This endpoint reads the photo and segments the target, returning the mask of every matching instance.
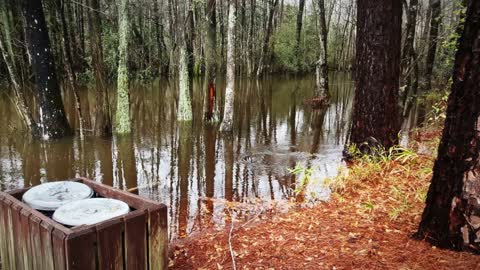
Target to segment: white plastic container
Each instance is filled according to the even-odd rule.
[[[46,211],[54,211],[63,205],[71,202],[86,199],[92,197],[94,192],[89,186],[81,183],[70,181],[61,181],[57,182],[51,182],[42,184],[31,188],[23,195],[22,200],[31,207],[37,210]]]
[[[104,198],[93,198],[72,202],[62,206],[55,211],[52,218],[57,222],[69,226],[92,225],[116,217],[126,214],[130,211],[129,205],[119,200]]]

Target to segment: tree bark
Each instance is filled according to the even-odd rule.
[[[223,119],[220,129],[223,132],[231,132],[233,129],[234,98],[235,94],[235,57],[234,53],[235,49],[235,27],[236,17],[235,2],[234,0],[230,0],[229,3],[228,31],[227,34],[227,67],[226,82],[225,103]]]
[[[355,87],[354,106],[350,141],[354,144],[361,144],[370,137],[375,138],[381,145],[387,149],[396,144],[398,140],[399,125],[397,118],[397,105],[396,101],[399,88],[401,33],[402,5],[400,1],[394,0],[377,1],[373,0],[358,0],[357,5],[357,39],[356,50]]]
[[[318,34],[320,43],[320,48],[319,59],[316,66],[316,97],[322,97],[328,99],[329,95],[328,80],[328,74],[327,51],[327,28],[325,14],[325,5],[324,0],[317,0],[318,6],[318,16],[317,16],[319,28]]]
[[[294,51],[297,61],[297,72],[299,72],[301,68],[300,46],[301,34],[303,22],[303,16],[305,4],[305,0],[299,0],[299,6],[297,15],[296,28],[296,38],[295,53]]]
[[[217,64],[216,60],[217,56],[216,27],[216,0],[208,0],[206,7],[206,14],[207,24],[205,53],[206,63],[207,96],[206,101],[207,112],[206,113],[206,120],[214,120],[217,113],[215,97],[216,80]]]
[[[479,210],[480,188],[479,166],[480,162],[480,74],[480,1],[470,0],[467,5],[466,21],[455,59],[452,89],[448,100],[447,115],[441,140],[438,151],[438,157],[434,165],[432,181],[428,192],[426,204],[419,227],[417,236],[426,239],[432,243],[441,247],[455,249],[472,249],[476,252],[480,251],[479,241],[480,237],[478,229],[480,224]]]
[[[441,21],[441,0],[433,0],[431,3],[431,15],[430,28],[427,47],[427,53],[425,73],[425,91],[431,91],[431,85],[433,70],[435,59],[437,43],[439,28]]]
[[[104,62],[102,41],[101,18],[98,11],[100,10],[99,0],[89,0],[90,9],[88,11],[88,21],[90,40],[91,62],[91,66],[94,74],[95,82],[95,94],[96,100],[94,130],[94,135],[99,136],[108,137],[112,135],[112,125],[110,107],[109,95],[106,84],[106,68]]]
[[[129,19],[128,0],[121,0],[118,7],[119,35],[119,45],[118,49],[119,57],[117,77],[117,104],[115,122],[115,132],[118,134],[126,134],[131,132],[130,106],[128,68],[128,44],[130,28],[129,27]]]
[[[264,67],[265,63],[265,59],[269,59],[268,54],[269,56],[269,51],[270,41],[273,30],[273,20],[275,13],[275,11],[279,1],[277,0],[270,0],[270,6],[267,24],[266,26],[266,30],[262,47],[259,64],[258,63],[257,74],[255,75],[259,76],[262,74]]]
[[[177,116],[177,120],[182,121],[189,121],[193,119],[192,111],[192,107],[190,95],[190,79],[188,69],[188,59],[186,47],[185,42],[182,43],[180,47],[179,68],[179,96]]]
[[[404,81],[403,90],[400,91],[399,98],[399,110],[401,118],[402,119],[408,116],[409,103],[411,105],[411,100],[417,92],[418,84],[418,61],[416,61],[416,54],[414,46],[415,34],[415,29],[417,21],[418,5],[418,0],[411,0],[409,5],[406,4],[406,0],[402,1],[407,11],[406,35],[401,63],[402,76]]]
[[[82,141],[84,137],[84,123],[81,105],[80,97],[78,91],[78,86],[76,80],[76,76],[73,67],[72,53],[70,49],[71,48],[70,37],[68,31],[67,21],[65,15],[65,0],[57,0],[57,4],[59,8],[60,19],[59,23],[61,27],[62,37],[61,41],[63,58],[64,68],[66,72],[69,83],[74,95],[75,101],[75,106],[79,122],[79,136]]]
[[[158,6],[158,0],[154,0],[154,11],[153,9],[154,15],[155,37],[157,45],[158,55],[158,63],[157,70],[160,75],[168,75],[169,71],[169,67],[167,51],[164,34],[164,29],[163,24],[161,24],[159,11]]]
[[[49,37],[42,5],[42,1],[25,1],[24,9],[26,21],[25,27],[27,44],[32,60],[32,71],[35,78],[35,93],[37,97],[39,105],[39,111],[38,132],[33,135],[44,139],[55,138],[60,138],[66,136],[71,135],[72,131],[67,120],[64,108],[60,90],[55,70],[55,66],[51,50]]]

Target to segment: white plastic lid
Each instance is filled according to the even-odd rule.
[[[53,215],[54,220],[65,225],[70,226],[91,225],[116,217],[126,214],[130,211],[129,205],[119,200],[104,198],[92,198],[83,200],[71,202],[62,206],[55,211]]]
[[[81,183],[70,181],[61,181],[55,182],[45,183],[34,187],[28,190],[22,197],[23,201],[34,209],[46,211],[53,211],[65,204],[74,201],[90,198],[93,194],[93,190],[88,186]]]

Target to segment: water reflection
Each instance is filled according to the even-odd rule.
[[[249,202],[255,199],[266,202],[287,200],[293,197],[295,188],[300,184],[301,178],[288,173],[287,168],[298,165],[315,167],[315,178],[322,179],[336,175],[340,163],[341,153],[349,125],[353,94],[352,82],[348,75],[336,74],[331,80],[331,106],[321,110],[313,110],[302,102],[313,95],[314,78],[271,78],[258,81],[237,81],[234,119],[235,131],[230,137],[219,133],[214,125],[203,122],[205,99],[202,81],[193,81],[193,122],[181,123],[176,121],[177,90],[175,85],[162,82],[134,86],[131,90],[133,130],[132,136],[123,136],[110,139],[87,137],[83,142],[76,138],[69,138],[51,142],[30,141],[14,132],[20,122],[7,94],[0,97],[0,121],[7,124],[0,131],[0,188],[6,191],[47,181],[70,178],[79,175],[88,177],[123,190],[128,190],[169,205],[170,229],[171,237],[187,235],[213,223],[221,227],[225,222],[225,201]],[[81,92],[85,110],[91,112],[87,120],[87,128],[93,123],[94,93],[85,89]],[[309,184],[308,197],[327,199],[330,193],[319,181]],[[67,113],[71,121],[76,119],[72,96],[66,91],[65,96]],[[223,81],[218,88],[223,90]],[[223,103],[221,94],[219,104]]]

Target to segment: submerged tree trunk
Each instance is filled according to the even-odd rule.
[[[79,134],[81,141],[84,137],[84,123],[81,105],[80,97],[78,91],[78,87],[75,73],[73,69],[73,64],[71,48],[70,38],[67,27],[67,23],[65,15],[65,0],[57,0],[57,5],[59,5],[60,11],[60,20],[59,24],[61,25],[62,38],[61,40],[64,68],[66,72],[70,86],[73,92],[75,100],[75,105],[78,118],[79,122]]]
[[[53,138],[60,138],[72,134],[64,109],[60,90],[55,70],[55,66],[51,50],[49,37],[42,6],[42,1],[25,1],[25,13],[26,23],[25,27],[27,44],[31,57],[33,74],[35,78],[35,91],[39,105],[39,111],[38,132],[33,135],[44,139]]]
[[[92,9],[88,11],[88,19],[90,39],[91,60],[91,64],[95,80],[95,94],[96,100],[94,130],[94,134],[97,136],[102,136],[107,137],[112,135],[112,125],[109,98],[109,94],[106,85],[106,68],[104,62],[102,41],[101,18],[98,13],[99,7],[99,0],[89,0],[89,4]]]
[[[398,123],[396,101],[399,88],[400,59],[402,6],[401,1],[393,0],[378,1],[372,0],[358,0],[357,5],[357,43],[356,47],[355,92],[351,135],[350,139],[352,144],[360,144],[370,137],[375,138],[381,145],[387,149],[397,143],[398,139],[397,135],[400,127]]]
[[[154,12],[155,37],[157,45],[158,55],[158,62],[157,71],[160,73],[158,74],[167,76],[169,72],[169,65],[166,45],[164,35],[164,28],[160,21],[160,18],[158,6],[158,0],[153,0],[154,4],[153,12]]]
[[[207,107],[206,118],[208,120],[215,120],[217,113],[215,97],[216,98],[215,90],[216,88],[216,80],[217,64],[216,60],[217,56],[216,28],[216,0],[208,0],[206,6],[206,14],[207,24],[205,52],[206,64],[207,95],[206,102],[206,109]]]
[[[296,37],[295,52],[294,52],[297,59],[297,72],[300,71],[301,67],[300,46],[301,34],[303,23],[303,16],[305,4],[305,0],[299,0],[299,7],[297,15],[296,28]]]
[[[128,68],[128,51],[129,27],[128,0],[121,0],[118,7],[119,35],[119,46],[118,48],[119,56],[117,80],[117,104],[115,120],[115,132],[119,134],[126,134],[131,132],[130,106]]]
[[[441,18],[441,0],[433,0],[430,7],[431,13],[430,30],[428,39],[427,50],[426,66],[425,75],[425,91],[431,90],[431,83],[436,52],[438,35]]]
[[[6,65],[13,88],[14,94],[14,99],[15,105],[20,116],[24,122],[26,128],[30,130],[33,135],[36,131],[36,124],[31,114],[27,105],[25,97],[20,84],[17,78],[17,73],[14,67],[14,60],[10,56],[7,51],[4,44],[2,35],[0,32],[0,50],[3,56],[4,61]]]
[[[325,16],[325,5],[324,0],[318,0],[318,23],[319,29],[318,33],[320,44],[320,48],[319,59],[316,65],[316,96],[328,99],[329,95],[328,80],[328,74],[327,51],[327,28]]]
[[[227,34],[227,69],[226,82],[225,103],[224,114],[220,130],[224,132],[231,132],[233,128],[234,97],[235,95],[235,54],[235,29],[236,17],[235,2],[234,0],[230,0],[229,3],[228,31]]]
[[[188,59],[186,47],[185,42],[182,42],[180,47],[179,66],[179,96],[177,116],[177,120],[182,121],[189,121],[193,119],[192,112],[192,107],[190,95],[190,80],[188,68]]]
[[[432,181],[428,192],[426,204],[422,217],[417,236],[427,239],[434,244],[444,248],[461,249],[472,249],[480,252],[480,234],[478,229],[480,225],[480,204],[480,179],[479,175],[480,153],[480,57],[480,1],[470,0],[468,2],[465,25],[456,56],[453,77],[452,91],[448,100],[447,115],[441,141],[438,150],[438,157],[434,165]]]

